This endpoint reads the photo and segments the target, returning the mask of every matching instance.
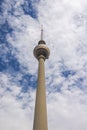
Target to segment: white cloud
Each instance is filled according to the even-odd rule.
[[[58,93],[50,94],[50,96],[48,98],[48,119],[49,129],[54,129],[54,126],[56,130],[58,129],[63,130],[71,129],[72,130],[82,129],[86,130],[87,125],[86,124],[86,120],[87,110],[86,112],[87,107],[87,103],[85,104],[82,102],[79,101],[82,99],[87,98],[87,95],[81,95],[77,93],[74,94],[74,92],[69,92],[67,93],[66,91],[66,94],[62,93],[63,94]]]
[[[33,121],[33,114],[34,106],[35,94],[33,93],[35,93],[31,88],[31,91],[27,93],[25,93],[25,94],[21,92],[21,90],[20,86],[18,86],[14,84],[11,82],[11,78],[10,75],[2,74],[0,74],[0,103],[0,129],[3,130],[7,129],[8,130],[13,130],[11,129],[15,130],[18,129],[25,130],[32,129]],[[17,98],[19,96],[22,98]],[[28,106],[25,106],[26,105]]]
[[[59,130],[86,130],[87,128],[87,100],[86,102],[87,96],[87,90],[86,86],[87,82],[87,52],[86,54],[87,48],[87,35],[86,37],[87,29],[87,14],[86,16],[87,8],[86,10],[87,4],[87,0],[53,0],[55,1],[49,0],[41,0],[36,6],[38,10],[38,19],[34,19],[27,15],[24,15],[22,8],[20,6],[21,2],[23,3],[24,1],[20,1],[15,5],[17,10],[16,14],[18,15],[21,10],[20,17],[11,16],[10,17],[6,11],[3,17],[7,17],[8,22],[14,30],[12,35],[7,35],[7,39],[12,45],[18,49],[18,53],[16,55],[20,63],[28,68],[28,72],[31,74],[36,74],[37,70],[37,66],[38,62],[34,59],[33,52],[34,46],[36,46],[37,42],[40,38],[40,27],[42,23],[44,26],[44,38],[51,51],[50,59],[46,63],[46,76],[47,92],[48,114],[48,119],[49,129],[52,130],[55,128],[55,130],[61,129]],[[1,103],[2,108],[0,110],[0,118],[1,116],[0,125],[0,129],[3,130],[7,129],[8,130],[14,130],[19,129],[23,130],[32,129],[34,101],[35,97],[35,93],[32,89],[27,92],[29,93],[21,93],[21,89],[16,85],[9,81],[10,76],[6,75],[1,75],[2,79],[2,88],[0,88],[0,92],[2,96]],[[68,77],[62,75],[62,72],[69,70],[76,72],[73,76],[71,73]],[[16,100],[16,95],[21,95],[23,98],[23,100]],[[10,8],[10,0],[8,5],[6,3],[5,7],[8,11],[8,7]],[[6,92],[6,87],[9,87],[11,90],[11,92]],[[28,104],[24,110],[23,108],[24,104]],[[60,91],[57,91],[59,87]],[[82,81],[79,80],[81,77]],[[29,102],[29,104],[26,103]]]

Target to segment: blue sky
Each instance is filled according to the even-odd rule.
[[[47,100],[48,122],[48,128],[51,130],[55,129],[56,130],[60,129],[61,130],[87,130],[87,68],[87,0],[54,0],[54,2],[51,0],[2,0],[0,3],[0,118],[0,130],[19,130],[17,129],[26,130],[31,130],[33,126],[34,111],[35,99],[35,95],[37,83],[37,79],[38,61],[34,58],[33,53],[33,48],[37,45],[40,38],[40,28],[43,23],[44,29],[44,39],[51,52],[50,57],[45,63],[46,77],[46,88]]]

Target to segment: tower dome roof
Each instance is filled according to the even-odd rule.
[[[38,43],[38,45],[41,44],[46,44],[44,40],[40,40]]]

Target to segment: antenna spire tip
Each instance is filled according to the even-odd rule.
[[[41,40],[43,40],[43,25],[41,25]]]

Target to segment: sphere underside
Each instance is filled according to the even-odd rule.
[[[43,55],[44,59],[48,59],[49,58],[50,50],[49,49],[46,45],[40,44],[39,45],[35,47],[34,51],[34,55],[38,60],[41,55],[42,57]]]

